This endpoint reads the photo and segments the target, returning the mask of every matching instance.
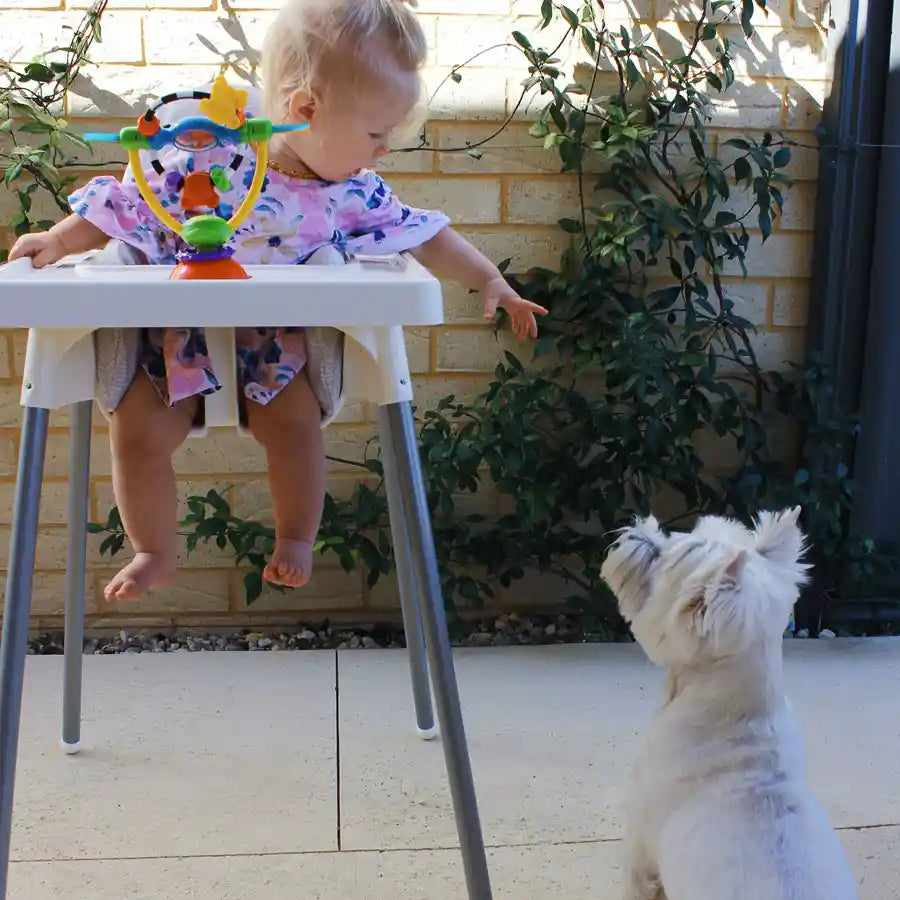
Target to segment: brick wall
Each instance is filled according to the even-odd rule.
[[[410,202],[446,209],[462,232],[495,260],[513,257],[513,271],[557,261],[563,236],[553,223],[573,209],[573,184],[528,134],[524,112],[480,159],[439,151],[483,138],[511,110],[523,74],[510,50],[499,49],[479,59],[458,85],[449,81],[433,103],[431,134],[434,150],[398,155],[384,166],[396,191]],[[223,60],[252,76],[263,32],[280,0],[160,0],[150,12],[150,0],[111,0],[94,61],[70,98],[67,115],[86,129],[119,127],[158,93],[211,80]],[[241,577],[228,556],[201,548],[183,562],[176,586],[123,607],[104,604],[101,587],[112,571],[90,540],[87,606],[92,626],[257,624],[341,616],[372,619],[396,614],[396,585],[389,580],[368,591],[358,574],[347,575],[319,561],[313,581],[304,592],[286,595],[268,592],[248,610],[244,608]],[[819,0],[777,0],[736,65],[740,82],[717,108],[713,139],[717,144],[733,130],[779,128],[810,145],[828,82]],[[778,367],[803,353],[816,162],[814,151],[796,151],[790,172],[797,180],[785,215],[765,247],[752,247],[747,282],[733,279],[732,289],[746,301],[745,315],[761,327],[757,345],[763,365]],[[433,330],[413,329],[406,335],[419,403],[426,406],[448,392],[471,397],[484,386],[508,339],[497,341],[481,320],[480,298],[448,284],[446,291],[447,324]],[[454,64],[506,38],[513,26],[527,32],[535,28],[538,0],[420,0],[420,11],[432,47],[428,83],[437,85]],[[223,432],[186,445],[176,457],[180,496],[224,488],[239,515],[269,518],[262,454],[252,441]],[[43,628],[59,624],[63,603],[67,445],[67,415],[62,411],[51,418],[34,597],[35,624]],[[0,0],[0,58],[28,58],[60,37],[80,16],[87,0]],[[17,448],[24,333],[10,332],[0,336],[0,566],[5,566]],[[684,0],[637,0],[629,5],[606,3],[610,18],[636,16],[663,40],[684,31],[692,4]],[[373,409],[353,403],[327,433],[330,454],[360,459],[364,442],[373,432]],[[93,518],[104,517],[112,502],[109,453],[103,419],[95,420],[90,504]],[[338,493],[350,491],[357,477],[353,470],[335,465],[330,488]],[[545,600],[540,586],[517,590],[517,602]],[[10,197],[0,191],[0,221],[9,219]],[[115,168],[116,150],[104,149],[100,160]]]

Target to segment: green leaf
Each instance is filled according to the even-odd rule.
[[[542,21],[541,28],[544,29],[549,25],[553,17],[553,7],[552,0],[542,0],[541,9],[541,15]]]
[[[572,234],[578,234],[583,231],[583,227],[581,221],[570,218],[564,218],[559,220],[560,227],[566,232]]]
[[[245,601],[248,606],[254,602],[261,596],[263,585],[262,574],[258,571],[253,571],[245,574],[243,581],[245,597]]]
[[[742,0],[741,15],[740,19],[742,28],[746,37],[752,36],[753,30],[751,22],[754,9],[754,0]]]
[[[512,35],[513,39],[523,48],[527,50],[531,50],[532,46],[530,41],[521,31],[513,30]]]
[[[462,82],[462,74],[457,71],[453,71],[450,75],[451,80],[458,84]]]
[[[791,149],[787,146],[783,146],[776,151],[773,158],[773,164],[774,168],[778,169],[786,167],[789,163],[791,159]]]

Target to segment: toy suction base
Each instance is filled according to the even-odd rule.
[[[219,280],[248,279],[249,277],[243,267],[232,258],[222,259],[194,260],[183,260],[176,265],[170,276],[170,280]]]

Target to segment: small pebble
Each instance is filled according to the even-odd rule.
[[[835,632],[829,629],[824,629],[819,632],[819,638],[827,639],[831,639],[836,637]]]

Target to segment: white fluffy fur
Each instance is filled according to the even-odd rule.
[[[691,533],[667,535],[651,517],[622,532],[601,569],[636,637],[651,660],[669,668],[665,703],[654,721],[636,765],[636,788],[629,825],[624,900],[856,900],[857,891],[844,851],[825,814],[807,786],[802,742],[782,686],[782,635],[806,572],[797,509],[779,514],[763,513],[754,531],[728,519],[702,518]]]

